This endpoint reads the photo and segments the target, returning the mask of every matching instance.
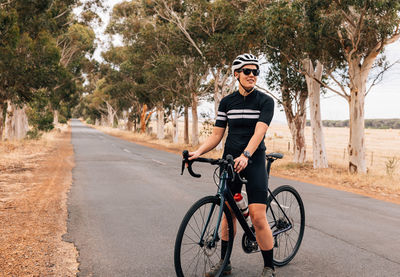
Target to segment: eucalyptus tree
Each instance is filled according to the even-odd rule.
[[[302,40],[299,31],[299,25],[304,22],[302,14],[292,7],[293,1],[269,1],[267,2],[254,2],[246,11],[242,16],[240,28],[247,37],[254,39],[259,38],[258,43],[254,45],[260,52],[264,53],[267,63],[268,72],[265,80],[268,85],[276,94],[271,94],[283,108],[292,137],[294,154],[293,161],[297,163],[303,163],[306,159],[306,142],[304,132],[306,121],[306,101],[308,96],[306,80],[305,76],[296,69],[301,65],[301,59],[295,56],[301,51]],[[289,59],[287,53],[293,54],[297,59]]]
[[[1,25],[1,35],[2,46],[6,51],[2,52],[0,63],[1,77],[0,89],[2,105],[4,101],[8,101],[7,126],[11,128],[13,119],[12,110],[25,109],[25,105],[34,99],[36,92],[48,90],[48,99],[59,93],[63,94],[67,91],[73,92],[72,75],[60,62],[62,55],[57,39],[65,33],[73,22],[72,10],[79,2],[75,0],[60,1],[56,0],[41,0],[27,1],[15,0],[13,1],[1,1],[0,17]],[[11,129],[8,134],[13,134]],[[1,127],[4,121],[1,120]]]
[[[199,1],[191,0],[187,1],[165,0],[146,1],[147,8],[153,11],[160,18],[166,21],[172,26],[170,30],[177,30],[182,34],[182,38],[188,47],[193,49],[192,54],[187,58],[192,61],[195,60],[204,64],[205,68],[201,75],[204,77],[200,80],[199,85],[204,85],[208,80],[209,73],[213,79],[210,83],[214,87],[213,95],[216,114],[219,103],[223,96],[233,91],[235,84],[235,80],[232,75],[230,68],[231,63],[236,56],[243,52],[249,52],[254,41],[249,41],[240,31],[237,27],[239,23],[240,13],[244,11],[249,3],[242,1],[221,1],[223,0],[209,1],[203,0]],[[193,134],[194,140],[193,144],[197,143],[198,132],[197,123],[197,103],[199,86],[196,90],[192,92],[192,104]]]
[[[272,1],[261,3],[256,2],[248,10],[244,22],[250,22],[250,26],[256,26],[256,30],[245,28],[246,33],[256,32],[262,34],[263,38],[260,49],[267,55],[268,62],[281,63],[285,67],[291,67],[290,71],[296,71],[304,76],[307,86],[306,95],[301,89],[296,96],[288,97],[282,94],[287,92],[287,88],[282,86],[280,102],[286,110],[294,104],[302,105],[286,114],[288,123],[293,137],[295,153],[294,161],[301,162],[305,160],[305,145],[299,145],[299,143],[305,142],[304,137],[295,139],[299,135],[304,136],[304,130],[296,130],[296,128],[304,128],[304,122],[295,124],[293,122],[306,120],[305,113],[307,103],[303,98],[308,99],[312,131],[313,153],[314,168],[324,168],[328,166],[321,120],[320,101],[321,85],[324,74],[324,65],[329,65],[330,68],[334,67],[336,61],[327,54],[329,48],[338,49],[337,45],[326,39],[322,39],[324,34],[332,33],[332,28],[328,23],[323,24],[318,11],[319,1],[311,0],[300,0],[296,1]],[[269,69],[281,71],[281,66],[275,65]],[[291,77],[301,78],[292,74]],[[274,56],[279,55],[279,60]],[[296,84],[298,82],[290,82]]]
[[[73,100],[77,90],[76,86],[82,85],[84,81],[82,74],[86,69],[88,62],[87,56],[92,55],[95,49],[94,39],[95,41],[95,35],[92,29],[85,24],[75,23],[69,26],[65,33],[62,34],[57,37],[57,45],[60,50],[60,57],[59,64],[63,67],[65,72],[62,77],[63,77],[54,88],[51,88],[50,101],[50,107],[54,115],[53,123],[57,125],[58,121],[59,110],[62,105],[68,105]]]
[[[132,96],[139,100],[142,104],[151,108],[155,107],[157,111],[158,125],[158,137],[163,138],[164,109],[174,103],[179,107],[171,107],[178,111],[180,105],[186,105],[187,95],[191,94],[198,84],[200,79],[197,68],[199,64],[191,59],[190,49],[182,43],[182,35],[178,32],[174,32],[171,28],[164,20],[160,20],[152,15],[152,10],[146,10],[146,6],[137,1],[124,2],[114,7],[113,14],[108,29],[109,34],[120,34],[123,38],[126,59],[118,65],[118,71],[129,77],[133,86],[132,92]],[[189,77],[188,72],[194,73]]]
[[[365,96],[368,94],[367,84],[371,69],[379,62],[379,55],[384,53],[384,47],[400,39],[400,2],[397,0],[382,0],[370,1],[352,0],[342,1],[336,0],[334,1],[322,1],[325,3],[319,9],[320,13],[328,20],[334,23],[336,37],[328,37],[336,43],[340,43],[340,52],[343,54],[346,68],[339,73],[345,73],[344,80],[331,73],[330,76],[338,88],[335,92],[347,100],[349,104],[350,126],[350,134],[348,147],[349,159],[349,171],[354,173],[359,172],[364,174],[367,170],[365,159],[364,111]]]

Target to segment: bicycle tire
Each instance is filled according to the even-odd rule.
[[[175,270],[178,277],[205,276],[205,273],[210,270],[212,266],[219,262],[221,258],[221,251],[220,247],[221,243],[221,226],[218,231],[218,235],[215,247],[208,247],[208,242],[211,241],[212,235],[215,229],[219,211],[220,203],[219,197],[215,196],[207,196],[197,201],[188,211],[184,217],[178,231],[175,243],[174,254],[174,260]],[[228,234],[229,238],[227,251],[223,261],[223,266],[216,276],[220,276],[224,267],[225,267],[229,260],[233,244],[233,227],[232,218],[228,208],[225,204],[223,211],[227,219],[228,225]],[[204,237],[205,241],[203,247],[199,243],[200,237],[207,218],[214,204],[216,204]]]
[[[267,219],[274,236],[274,264],[277,266],[283,266],[289,263],[295,256],[300,247],[303,238],[305,225],[305,211],[303,202],[298,192],[292,187],[288,185],[284,185],[275,189],[272,193],[277,201],[285,212],[290,221],[293,223],[292,228],[279,234],[276,233],[288,226],[288,221],[270,194],[268,198],[267,205]]]

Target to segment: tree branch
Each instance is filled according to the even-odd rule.
[[[366,97],[368,94],[375,85],[379,84],[382,80],[384,73],[386,72],[395,65],[398,64],[400,64],[400,59],[397,60],[397,61],[389,65],[384,67],[383,70],[380,71],[374,79],[371,85],[368,89],[365,94]]]
[[[327,73],[330,78],[341,88],[342,92],[336,91],[338,90],[333,89],[330,87],[323,84],[323,86],[335,93],[344,98],[347,100],[349,99],[349,95],[346,92],[342,84],[333,76],[332,71],[328,71]]]
[[[255,85],[256,88],[261,90],[268,94],[272,97],[280,104],[282,104],[282,101],[271,92],[268,90],[259,86],[260,85]]]

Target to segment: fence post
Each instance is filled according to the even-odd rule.
[[[288,141],[288,152],[290,152],[290,141]]]

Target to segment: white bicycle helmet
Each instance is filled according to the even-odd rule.
[[[257,57],[251,54],[245,53],[246,54],[242,54],[236,57],[232,64],[232,73],[246,65],[256,65],[259,70],[259,66],[260,67]]]

